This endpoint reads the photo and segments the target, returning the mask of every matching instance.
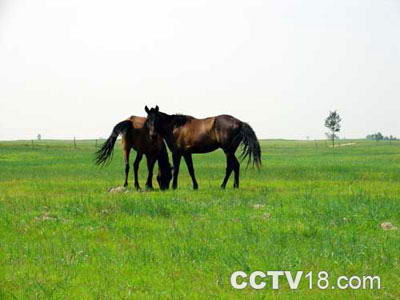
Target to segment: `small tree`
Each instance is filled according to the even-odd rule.
[[[334,142],[337,137],[336,133],[339,132],[340,132],[341,126],[340,124],[341,120],[341,119],[337,111],[332,111],[328,114],[330,115],[325,119],[325,127],[327,127],[330,131],[331,132],[326,135],[332,140],[332,147],[334,147]]]
[[[382,133],[381,132],[377,132],[379,133],[376,133],[375,138],[376,141],[380,141],[384,139],[384,137]]]

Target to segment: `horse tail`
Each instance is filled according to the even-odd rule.
[[[242,121],[239,134],[241,141],[242,147],[240,157],[242,161],[248,157],[247,167],[252,161],[253,166],[255,165],[258,169],[261,165],[261,150],[259,142],[253,129],[246,123]]]
[[[114,127],[112,132],[108,139],[104,142],[100,149],[96,152],[95,164],[104,166],[105,165],[111,161],[113,153],[114,146],[117,139],[120,134],[124,134],[125,133],[132,128],[132,124],[131,121],[126,120],[119,123]]]

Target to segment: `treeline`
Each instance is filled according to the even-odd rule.
[[[373,140],[377,141],[384,140],[398,140],[398,138],[391,135],[389,136],[384,136],[381,132],[377,132],[379,133],[370,134],[366,136],[366,139],[369,140]]]

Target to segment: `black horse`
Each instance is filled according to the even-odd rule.
[[[242,159],[248,158],[248,164],[252,161],[258,168],[261,164],[261,151],[260,146],[254,131],[248,124],[237,119],[229,115],[222,115],[201,119],[197,119],[191,116],[183,115],[170,115],[160,112],[158,106],[150,109],[146,105],[145,110],[148,115],[145,125],[149,132],[150,137],[155,137],[160,134],[165,140],[172,153],[174,169],[173,176],[173,189],[177,188],[177,184],[181,157],[183,156],[187,165],[193,184],[194,189],[198,189],[198,184],[196,180],[193,166],[192,157],[192,153],[208,153],[220,148],[225,152],[227,165],[225,177],[220,188],[225,188],[227,182],[233,170],[234,172],[234,188],[239,188],[239,176],[240,164],[238,160],[235,156],[235,153],[240,144],[244,144],[241,152]]]

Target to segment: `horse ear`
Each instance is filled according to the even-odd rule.
[[[159,109],[158,105],[156,105],[155,110],[157,113],[159,110]]]
[[[145,109],[146,113],[149,113],[149,110],[146,104]]]

